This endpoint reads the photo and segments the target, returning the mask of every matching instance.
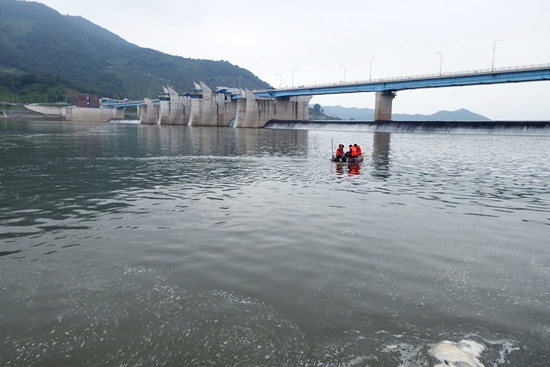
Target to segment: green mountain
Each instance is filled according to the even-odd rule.
[[[10,101],[16,96],[23,100],[39,94],[56,94],[84,93],[97,94],[103,97],[133,98],[154,97],[166,84],[181,92],[194,88],[193,82],[202,81],[212,88],[219,86],[236,87],[240,84],[243,88],[257,89],[270,87],[249,71],[228,62],[185,58],[166,54],[134,45],[81,17],[63,15],[44,5],[33,1],[0,0],[0,100]]]
[[[440,111],[430,115],[424,115],[416,114],[412,115],[408,114],[402,114],[392,113],[392,121],[489,121],[490,119],[484,116],[477,114],[466,109],[461,109],[454,111]],[[336,116],[341,119],[345,120],[374,121],[374,110],[369,108],[350,108],[339,106],[323,106],[324,113],[331,116]]]

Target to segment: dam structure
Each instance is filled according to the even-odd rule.
[[[297,96],[277,98],[269,97],[258,97],[251,91],[247,89],[219,87],[214,91],[204,83],[195,83],[195,89],[185,93],[179,93],[169,86],[164,87],[157,100],[147,99],[136,101],[123,101],[113,100],[103,104],[98,108],[70,106],[65,107],[45,106],[37,104],[24,105],[27,109],[44,115],[55,116],[65,121],[80,122],[107,122],[125,120],[124,112],[126,108],[137,108],[138,123],[145,124],[199,126],[208,126],[250,128],[262,128],[268,121],[277,120],[287,120],[296,121],[309,119],[309,102],[312,96]]]
[[[307,120],[309,116],[309,102],[312,96],[297,96],[280,98],[266,97],[258,97],[251,91],[246,89],[220,88],[214,91],[201,81],[199,84],[195,83],[195,90],[187,93],[181,94],[170,87],[163,87],[164,92],[159,94],[158,102],[146,98],[143,102],[138,105],[140,123],[145,124],[174,125],[201,126],[218,126],[246,128],[261,128],[270,120]],[[112,107],[121,108],[127,106],[122,103]]]

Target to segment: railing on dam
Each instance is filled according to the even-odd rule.
[[[351,86],[388,83],[406,81],[414,81],[449,78],[456,78],[476,76],[498,74],[516,72],[526,72],[542,70],[550,70],[550,63],[539,64],[520,66],[496,68],[482,69],[462,71],[405,76],[401,76],[385,78],[381,78],[343,82],[314,84],[310,85],[302,85],[295,87],[286,86],[278,89],[262,90],[253,91],[256,94],[272,91],[282,92],[287,91],[295,91],[303,89],[315,89],[333,87]]]

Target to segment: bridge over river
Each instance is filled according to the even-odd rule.
[[[520,66],[504,68],[456,72],[414,76],[398,77],[360,81],[345,82],[330,84],[323,84],[277,89],[269,89],[253,92],[258,98],[277,98],[281,99],[299,96],[311,96],[333,94],[368,92],[375,92],[375,121],[391,121],[392,101],[398,91],[415,89],[481,85],[539,81],[550,80],[550,64],[539,64],[541,65]]]

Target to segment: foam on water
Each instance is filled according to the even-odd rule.
[[[224,291],[194,292],[169,284],[166,278],[147,268],[123,266],[108,275],[95,273],[93,269],[71,269],[67,271],[68,278],[60,285],[46,268],[37,277],[53,282],[48,287],[58,288],[55,296],[43,295],[44,304],[28,304],[29,295],[15,284],[3,288],[1,293],[9,291],[13,299],[6,312],[25,324],[25,333],[12,332],[0,346],[3,365],[63,364],[86,365],[93,361],[95,365],[148,366],[174,365],[199,366],[206,365],[304,365],[304,335],[292,321],[284,319],[271,307],[256,299]],[[45,320],[35,320],[32,315],[35,307],[51,309]],[[40,292],[39,288],[31,290],[33,299]],[[102,350],[101,355],[96,355],[97,349]]]
[[[459,348],[476,360],[482,357],[492,366],[507,365],[509,355],[519,349],[512,341],[501,339],[487,341],[475,336],[480,343],[469,339],[456,343],[443,341],[435,344],[427,335],[412,335],[405,325],[390,319],[365,318],[358,314],[375,314],[368,304],[362,304],[366,309],[353,310],[329,303],[326,309],[315,309],[324,330],[315,330],[287,318],[270,305],[254,298],[223,290],[193,291],[176,286],[156,270],[140,266],[121,266],[101,272],[92,266],[65,269],[64,276],[44,265],[39,272],[28,274],[23,284],[33,284],[37,286],[22,289],[14,279],[0,289],[2,315],[16,321],[4,330],[6,337],[0,341],[1,363],[6,366],[29,365],[90,364],[130,366],[145,365],[152,366],[175,365],[197,366],[208,365],[238,366],[243,365],[280,366],[388,366],[415,367],[432,363],[434,358],[453,363],[458,367],[482,367],[482,363],[468,365],[469,359],[452,360],[448,347]],[[486,356],[480,356],[484,348],[481,343],[488,345],[491,352]]]
[[[475,367],[484,367],[484,365],[480,362],[478,358],[486,347],[473,341],[469,340],[462,340],[457,343],[445,340],[438,343],[432,348],[430,350],[430,354],[441,362],[443,363],[436,365],[436,367],[445,365],[459,367],[464,367],[468,366]]]

